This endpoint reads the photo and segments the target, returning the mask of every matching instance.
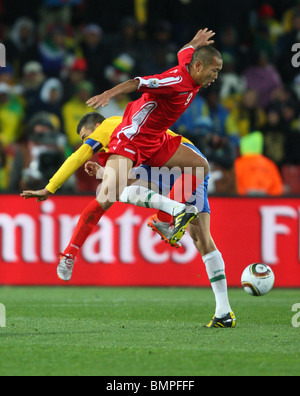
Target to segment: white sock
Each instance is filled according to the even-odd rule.
[[[202,257],[206,267],[207,274],[211,283],[212,288],[215,295],[216,303],[216,309],[215,314],[217,318],[222,318],[230,312],[232,312],[229,301],[228,297],[228,293],[227,284],[225,273],[225,264],[221,254],[218,250],[216,250]]]
[[[185,209],[185,205],[172,200],[155,192],[154,191],[142,186],[136,186],[132,185],[126,187],[120,196],[119,201],[125,203],[132,204],[136,206],[144,207],[153,209],[157,209],[165,212],[173,216],[177,215]]]

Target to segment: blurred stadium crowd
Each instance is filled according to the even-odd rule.
[[[292,45],[300,41],[300,0],[250,0],[121,0],[108,2],[100,0],[0,0],[0,40],[6,47],[6,67],[0,67],[0,192],[18,192],[25,188],[43,188],[51,176],[70,153],[81,143],[76,132],[77,122],[90,110],[85,103],[88,98],[132,77],[156,74],[176,65],[178,50],[191,39],[199,28],[209,27],[217,33],[215,46],[221,51],[224,59],[224,67],[218,82],[207,90],[200,90],[199,95],[172,129],[191,139],[209,159],[211,166],[210,194],[271,195],[300,194],[300,68],[292,66]],[[80,170],[62,189],[63,193],[94,192],[94,184]],[[106,117],[122,115],[127,103],[136,97],[119,96],[100,112]]]

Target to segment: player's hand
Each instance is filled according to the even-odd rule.
[[[101,106],[102,108],[108,105],[110,101],[111,97],[111,96],[107,91],[99,95],[97,95],[89,99],[86,103],[89,106],[87,107],[92,107],[95,109],[96,109]]]
[[[24,191],[19,195],[25,199],[37,198],[37,202],[45,201],[46,200],[52,195],[47,189],[42,189],[44,190],[32,191]]]
[[[212,39],[215,34],[216,33],[211,30],[208,30],[208,28],[204,28],[206,29],[201,29],[199,30],[194,38],[191,43],[195,49],[200,47],[203,46],[210,45],[214,44],[214,40],[212,40]]]
[[[99,169],[100,170],[102,168],[99,164],[95,162],[90,161],[85,164],[85,172],[90,176],[96,176]]]

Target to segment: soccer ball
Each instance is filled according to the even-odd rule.
[[[268,266],[264,264],[260,263],[255,263],[250,265],[244,270],[241,281],[244,289],[247,293],[253,296],[263,296],[269,293],[272,289],[274,285],[275,281],[275,277],[272,269]]]

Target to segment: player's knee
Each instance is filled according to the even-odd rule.
[[[216,249],[214,244],[210,241],[200,240],[202,239],[198,239],[193,241],[196,248],[202,257],[215,250]]]
[[[204,174],[205,178],[206,178],[210,170],[209,164],[207,160],[203,159],[202,161],[202,165],[204,170]]]
[[[195,162],[193,167],[193,171],[194,175],[200,178],[200,175],[203,175],[204,180],[207,176],[209,172],[210,168],[209,169],[209,164],[207,160],[201,157],[199,157]]]

